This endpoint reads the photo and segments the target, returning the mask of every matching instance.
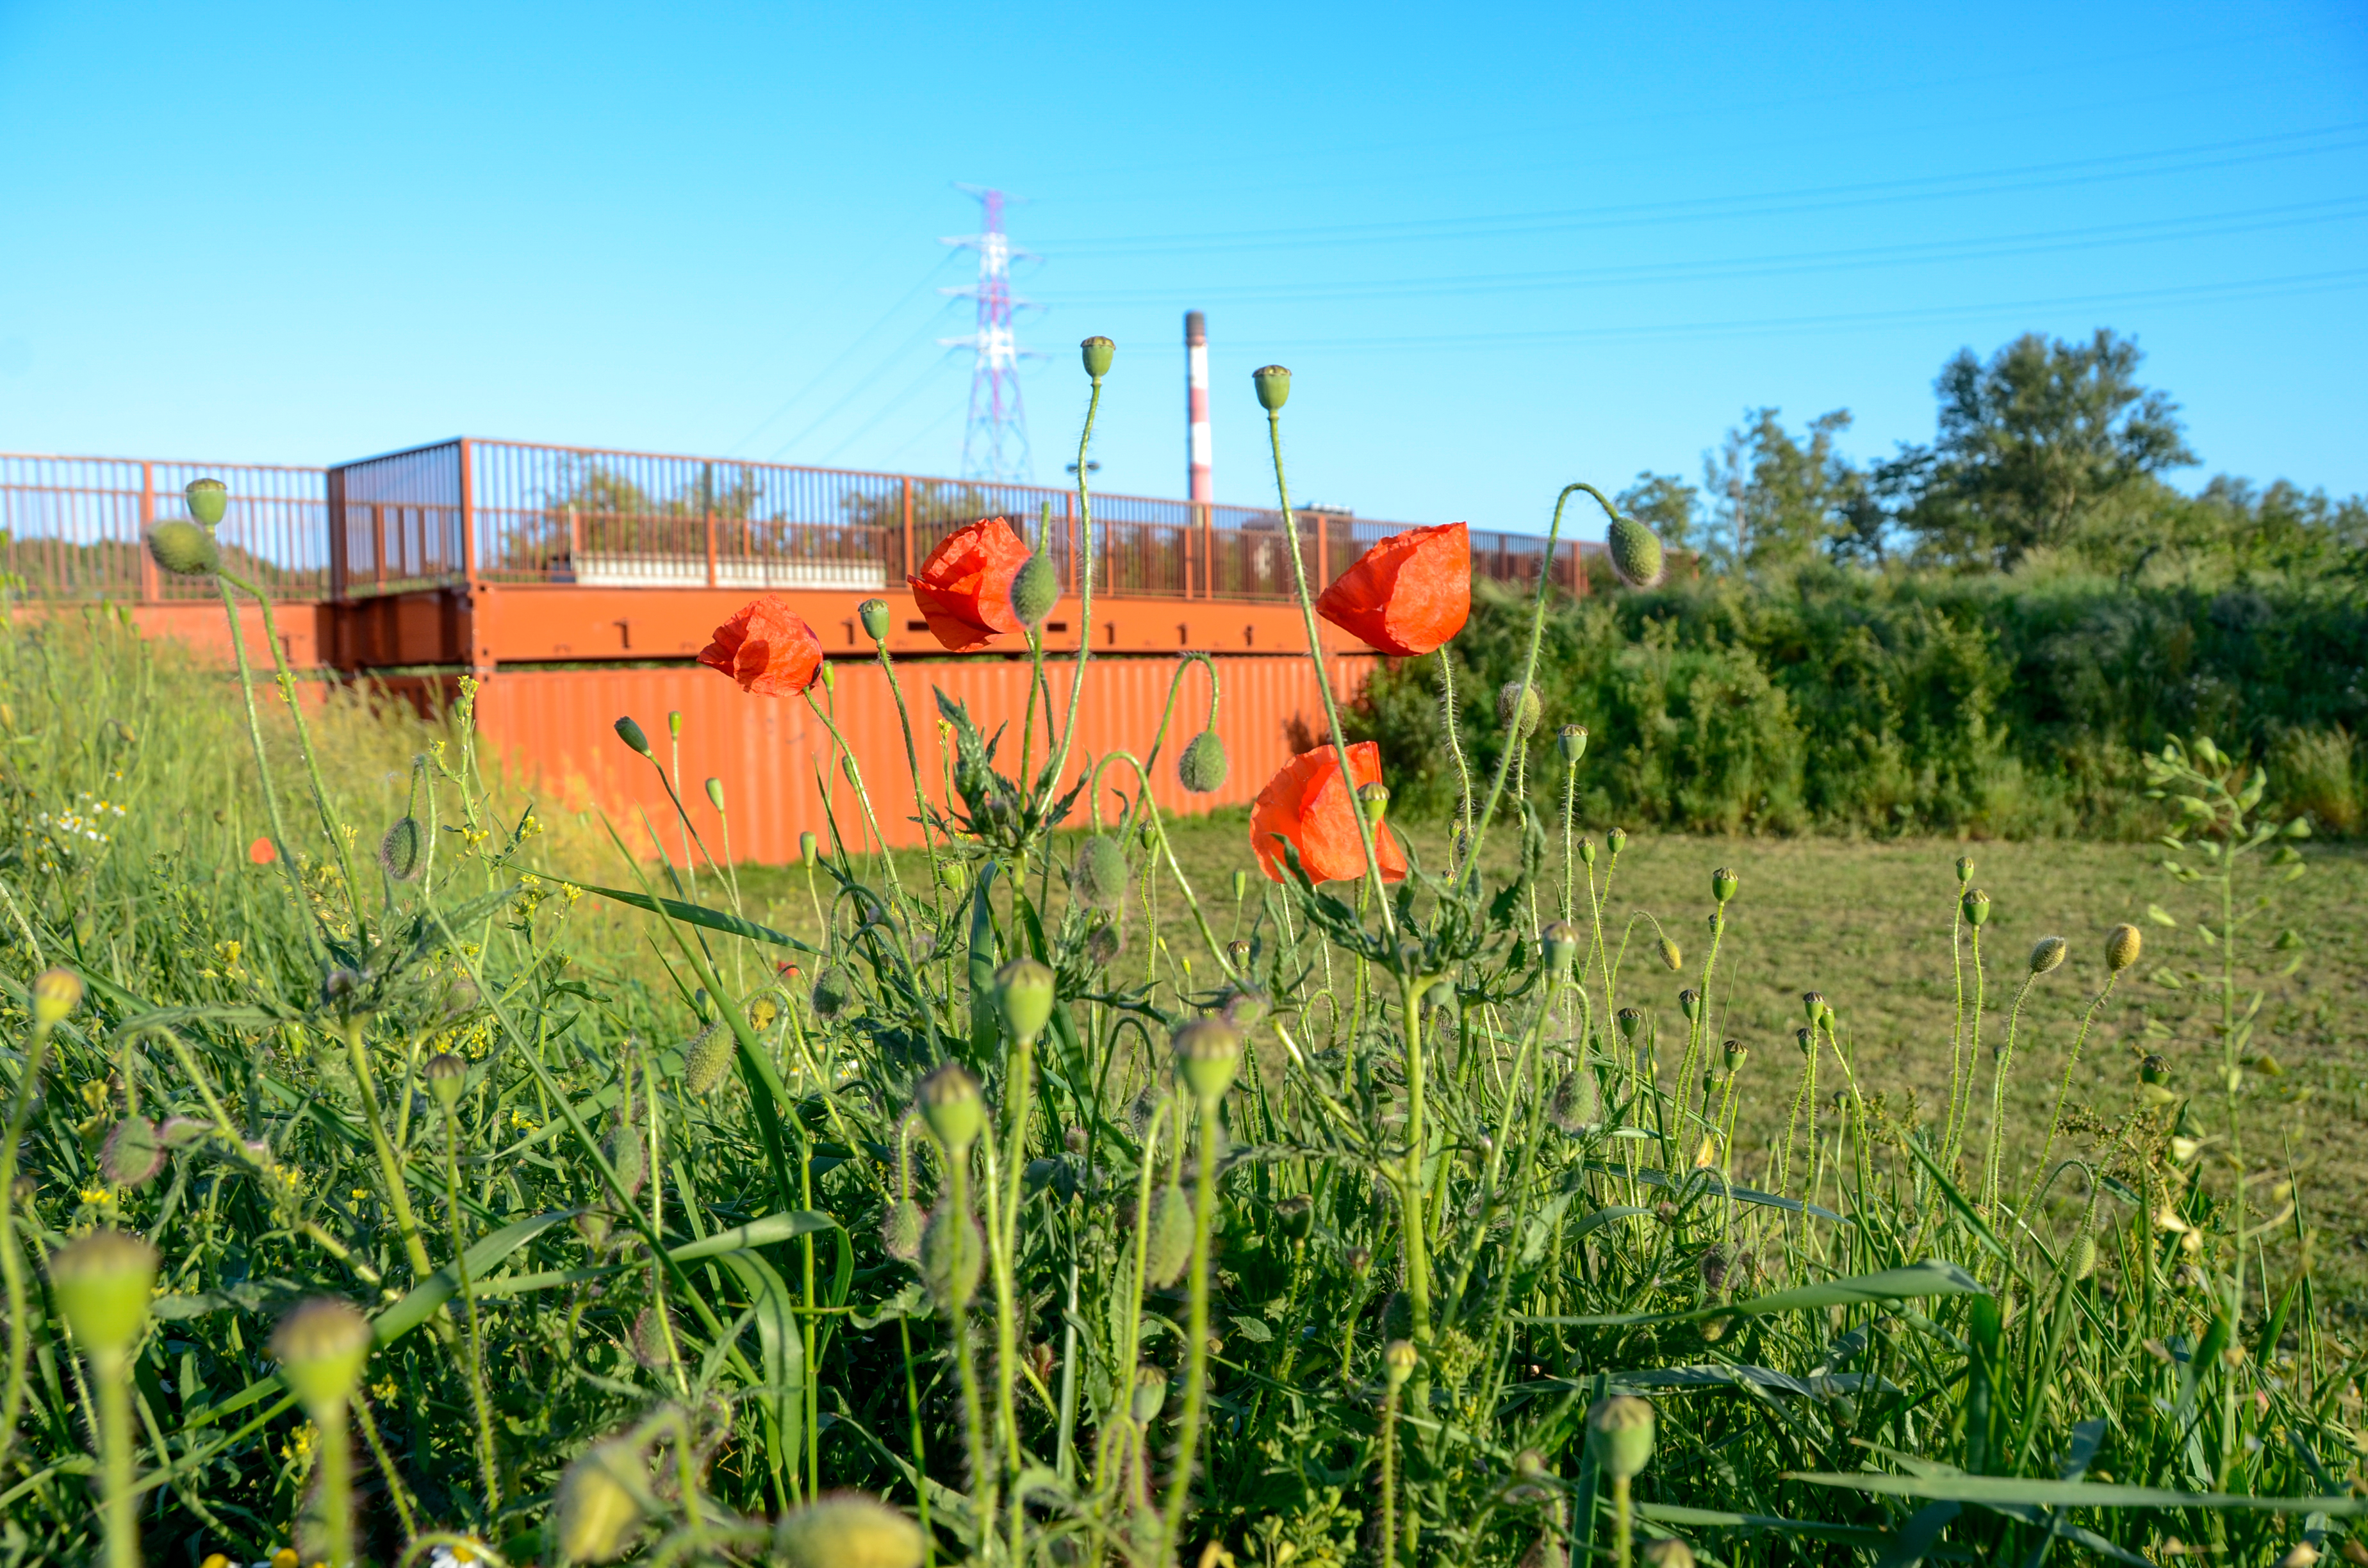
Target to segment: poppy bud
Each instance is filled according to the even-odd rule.
[[[1713,870],[1712,880],[1714,901],[1722,906],[1734,897],[1739,885],[1739,879],[1732,869],[1722,867]]]
[[[1697,1560],[1691,1547],[1679,1538],[1670,1536],[1657,1538],[1644,1544],[1639,1550],[1639,1556],[1652,1568],[1696,1568]]]
[[[1254,987],[1236,987],[1228,990],[1220,1007],[1220,1015],[1224,1022],[1239,1033],[1247,1034],[1272,1012],[1272,999],[1264,992]]]
[[[1117,838],[1099,835],[1088,837],[1080,849],[1072,875],[1071,887],[1075,897],[1087,907],[1107,911],[1119,909],[1124,902],[1131,876],[1124,852]]]
[[[1279,411],[1286,403],[1291,392],[1291,370],[1279,365],[1269,365],[1253,371],[1254,386],[1261,407],[1270,413]]]
[[[1180,1277],[1190,1258],[1193,1229],[1192,1207],[1180,1187],[1171,1182],[1164,1187],[1155,1202],[1146,1255],[1146,1276],[1154,1285],[1164,1287],[1172,1284]]]
[[[926,1555],[920,1528],[903,1514],[866,1494],[844,1491],[825,1494],[788,1513],[775,1528],[773,1555],[788,1568],[918,1568]]]
[[[1615,1020],[1620,1032],[1623,1039],[1634,1040],[1641,1026],[1644,1017],[1639,1010],[1632,1006],[1619,1009],[1615,1017]]]
[[[447,1051],[434,1054],[422,1065],[421,1074],[430,1094],[439,1107],[449,1111],[456,1105],[464,1088],[468,1069],[467,1062],[458,1055]]]
[[[1030,554],[1013,576],[1009,599],[1013,615],[1025,627],[1033,628],[1041,624],[1057,602],[1061,588],[1061,574],[1049,553],[1040,551]]]
[[[1748,1049],[1737,1040],[1730,1040],[1724,1042],[1723,1052],[1725,1064],[1731,1073],[1739,1070],[1748,1059]]]
[[[1378,825],[1385,817],[1390,799],[1390,792],[1385,785],[1377,780],[1360,786],[1357,791],[1358,800],[1367,820]]]
[[[1543,702],[1535,687],[1520,681],[1504,683],[1497,697],[1497,709],[1499,721],[1517,739],[1526,738],[1536,731],[1543,719]]]
[[[1578,928],[1566,922],[1555,921],[1546,925],[1542,931],[1542,955],[1548,975],[1558,977],[1566,974],[1577,958],[1582,940]]]
[[[2098,1256],[2098,1246],[2094,1235],[2084,1233],[2077,1240],[2066,1260],[2066,1270],[2071,1279],[2078,1280],[2088,1278],[2095,1270]]]
[[[164,1162],[165,1153],[159,1142],[154,1126],[145,1117],[134,1113],[120,1119],[110,1131],[102,1147],[99,1159],[100,1168],[109,1180],[124,1187],[139,1187],[153,1178]]]
[[[1548,1107],[1548,1119],[1564,1132],[1574,1134],[1601,1123],[1600,1087],[1591,1068],[1583,1066],[1567,1074],[1557,1084]]]
[[[641,1505],[624,1478],[642,1462],[634,1448],[620,1439],[595,1446],[577,1458],[564,1473],[556,1492],[552,1512],[556,1541],[562,1560],[572,1562],[604,1562],[620,1555],[642,1519]]]
[[[2064,960],[2068,950],[2068,944],[2064,937],[2052,936],[2041,938],[2033,947],[2029,957],[2029,971],[2034,975],[2044,974],[2059,966]]]
[[[852,981],[846,970],[835,964],[825,966],[817,974],[809,993],[809,1002],[817,1017],[827,1023],[847,1012],[856,1000]]]
[[[1179,1075],[1206,1111],[1223,1097],[1231,1085],[1238,1069],[1242,1048],[1239,1034],[1221,1017],[1202,1017],[1190,1022],[1178,1030],[1171,1040]]]
[[[1245,869],[1235,869],[1232,874],[1233,894],[1238,905],[1246,898],[1249,883],[1248,872]]]
[[[1974,869],[1974,862],[1971,857],[1960,857],[1955,863],[1956,875],[1962,886],[1969,882]]]
[[[1114,341],[1105,336],[1095,335],[1084,339],[1080,345],[1083,368],[1089,378],[1097,381],[1108,374],[1113,362],[1115,347]]]
[[[940,1065],[919,1081],[916,1096],[924,1118],[933,1134],[953,1158],[960,1159],[976,1139],[985,1125],[985,1111],[978,1081],[960,1063],[949,1062]]]
[[[2140,955],[2143,944],[2141,933],[2135,925],[2122,924],[2112,928],[2106,937],[2106,955],[2109,970],[2116,974],[2134,964]]]
[[[1614,571],[1623,583],[1634,588],[1650,588],[1660,582],[1666,564],[1662,545],[1656,536],[1640,521],[1623,516],[1611,521],[1607,533],[1608,552]]]
[[[1975,889],[1964,893],[1962,900],[1963,913],[1967,923],[1977,928],[1985,924],[1989,915],[1991,900],[1985,891]]]
[[[154,1248],[139,1237],[116,1230],[100,1230],[77,1239],[51,1256],[49,1269],[53,1299],[74,1335],[95,1353],[120,1353],[129,1348],[146,1319],[157,1258]]]
[[[1383,1352],[1384,1371],[1388,1386],[1393,1391],[1402,1387],[1410,1378],[1417,1364],[1417,1353],[1412,1342],[1403,1339],[1391,1341]]]
[[[1130,1402],[1130,1414],[1137,1423],[1146,1425],[1156,1417],[1164,1406],[1169,1382],[1168,1375],[1156,1366],[1138,1366]]]
[[[1600,1468],[1616,1479],[1629,1479],[1641,1472],[1650,1461],[1654,1449],[1655,1415],[1651,1403],[1634,1395],[1616,1395],[1595,1403],[1587,1416],[1588,1442]]]
[[[1657,950],[1659,959],[1669,971],[1677,973],[1682,967],[1682,952],[1678,944],[1666,937],[1658,940]]]
[[[1204,730],[1187,744],[1178,757],[1178,777],[1183,788],[1190,792],[1201,794],[1212,793],[1224,785],[1229,770],[1229,760],[1223,742],[1213,730]]]
[[[71,1014],[83,999],[84,986],[78,976],[65,969],[50,969],[37,976],[30,986],[31,1012],[35,1027],[46,1029],[52,1028]]]
[[[1611,854],[1615,858],[1623,850],[1628,836],[1623,829],[1615,826],[1608,831],[1606,836],[1606,843]]]
[[[271,1348],[281,1368],[282,1379],[315,1420],[327,1420],[344,1405],[361,1379],[374,1340],[370,1322],[347,1301],[332,1296],[306,1299],[281,1319],[271,1338]]]
[[[1105,919],[1096,922],[1087,931],[1084,946],[1085,954],[1089,963],[1098,967],[1104,967],[1116,960],[1124,949],[1123,933],[1113,920]]]
[[[970,1213],[942,1201],[928,1221],[921,1240],[919,1267],[934,1299],[951,1314],[964,1311],[975,1295],[985,1264],[985,1244],[982,1231]]]
[[[1371,1250],[1361,1245],[1352,1245],[1344,1255],[1344,1260],[1355,1275],[1362,1276],[1369,1270],[1372,1261]]]
[[[882,1237],[883,1249],[892,1256],[909,1264],[918,1260],[926,1221],[925,1216],[917,1204],[907,1198],[899,1200],[890,1208],[882,1221]]]
[[[1041,1036],[1052,1015],[1055,998],[1055,975],[1050,968],[1036,960],[1024,958],[1005,965],[996,975],[997,999],[1005,1023],[1016,1042],[1030,1045]]]
[[[378,856],[381,868],[393,881],[408,882],[419,874],[424,857],[425,844],[424,831],[416,818],[407,815],[396,820],[382,835]]]
[[[1281,1199],[1276,1206],[1277,1225],[1285,1236],[1294,1240],[1304,1239],[1311,1231],[1313,1223],[1313,1200],[1307,1195],[1296,1194]]]
[[[1588,838],[1581,838],[1577,845],[1577,853],[1582,863],[1591,869],[1596,862],[1597,853],[1593,841]]]
[[[1557,733],[1557,747],[1566,765],[1574,765],[1583,757],[1587,747],[1588,732],[1586,726],[1573,723],[1563,725]]]
[[[1702,1008],[1702,998],[1699,992],[1691,988],[1687,988],[1680,991],[1679,997],[1681,1012],[1690,1021],[1699,1019]]]
[[[147,545],[152,558],[165,570],[179,575],[200,576],[218,572],[221,563],[220,548],[214,535],[196,524],[183,520],[171,520],[156,524],[148,533]]]
[[[620,739],[632,750],[646,758],[652,757],[652,749],[645,733],[636,721],[629,716],[615,721],[614,729]]]
[[[687,1044],[684,1052],[684,1086],[694,1096],[703,1096],[714,1091],[725,1078],[735,1054],[736,1039],[720,1019],[706,1026]]]
[[[858,618],[864,633],[877,642],[884,641],[892,628],[891,610],[885,600],[875,597],[862,601],[858,608]]]
[[[191,517],[209,528],[219,525],[225,514],[228,496],[227,485],[218,478],[203,477],[191,481],[185,488],[185,501]]]

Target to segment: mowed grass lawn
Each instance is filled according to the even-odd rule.
[[[2143,1054],[2161,1053],[2207,1132],[2222,1130],[2214,1005],[2198,989],[2169,990],[2151,978],[2163,966],[2212,971],[2217,957],[2192,927],[2209,911],[2206,888],[2180,886],[2160,869],[2161,846],[2117,843],[1724,838],[1634,834],[1627,842],[1604,914],[1609,934],[1648,913],[1685,949],[1685,975],[1669,974],[1653,956],[1653,927],[1640,921],[1622,974],[1621,1002],[1660,1008],[1664,1034],[1682,1030],[1676,994],[1699,972],[1713,867],[1727,866],[1741,875],[1714,985],[1716,1036],[1748,1045],[1737,1179],[1760,1177],[1770,1141],[1780,1140],[1798,1079],[1802,992],[1819,990],[1836,1009],[1865,1085],[1894,1116],[1936,1122],[1947,1099],[1953,985],[1950,942],[1960,854],[1975,858],[1974,882],[1993,899],[1982,949],[1989,978],[1985,1048],[2000,1045],[2033,941],[2055,934],[2070,940],[2069,960],[2034,984],[2021,1012],[2006,1109],[2009,1172],[2043,1140],[2081,1013],[2104,982],[2103,935],[2115,922],[2133,921],[2145,932],[2146,952],[2100,1013],[2069,1079],[2071,1105],[2116,1120],[2129,1106]],[[2289,926],[2305,937],[2304,962],[2290,978],[2266,974],[2255,1043],[2278,1067],[2248,1081],[2248,1152],[2252,1168],[2290,1160],[2299,1178],[2302,1226],[2317,1230],[2317,1253],[2362,1303],[2368,1298],[2368,935],[2357,912],[2368,902],[2368,851],[2349,845],[2305,845],[2308,873],[2291,884],[2265,881],[2278,904],[2247,934],[2261,940],[2246,950],[2273,972],[2292,954],[2268,954],[2267,941]],[[1170,824],[1177,856],[1223,940],[1233,927],[1232,872],[1251,865],[1246,812],[1235,810]],[[801,871],[747,868],[743,895],[785,928],[811,934],[814,923]],[[1179,956],[1204,951],[1164,869],[1159,881],[1160,936]],[[1400,824],[1427,866],[1444,864],[1443,827]],[[1987,1134],[1994,1054],[1983,1051],[1973,1136]],[[2149,903],[2173,913],[2181,926],[2167,930],[2146,918]],[[1820,1068],[1820,1096],[1839,1086],[1830,1062]],[[1492,863],[1510,855],[1509,834],[1490,843]],[[1130,948],[1139,952],[1140,910],[1130,924]],[[1663,1072],[1674,1073],[1676,1050],[1664,1048]]]

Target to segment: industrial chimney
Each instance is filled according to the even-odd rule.
[[[1190,311],[1185,313],[1184,330],[1188,361],[1188,490],[1189,499],[1199,506],[1212,503],[1212,441],[1209,412],[1207,341],[1203,312]]]

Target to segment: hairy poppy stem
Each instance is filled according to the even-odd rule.
[[[1076,671],[1069,696],[1067,712],[1047,775],[1044,793],[1039,803],[1041,809],[1053,800],[1071,750],[1091,650],[1094,536],[1089,497],[1087,453],[1101,391],[1101,376],[1093,376],[1087,411],[1082,427],[1076,467],[1077,487],[1081,551],[1079,576],[1080,608]],[[1051,717],[1050,696],[1047,686],[1047,723]]]

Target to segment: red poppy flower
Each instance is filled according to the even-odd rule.
[[[918,574],[906,579],[929,628],[947,650],[959,653],[983,648],[995,635],[1019,631],[1022,625],[1009,605],[1013,580],[1032,551],[1004,519],[996,517],[971,524],[947,537],[928,554]]]
[[[1458,634],[1469,617],[1472,571],[1467,525],[1459,523],[1410,529],[1378,541],[1322,594],[1316,608],[1327,620],[1380,651],[1400,657],[1431,653]]]
[[[823,660],[823,647],[812,628],[778,596],[767,595],[753,601],[715,630],[712,642],[699,654],[699,663],[732,676],[745,691],[758,695],[783,696],[803,692],[818,678]]]
[[[1365,875],[1365,863],[1355,815],[1354,788],[1382,779],[1378,744],[1361,741],[1348,747],[1352,779],[1343,781],[1335,750],[1329,744],[1300,755],[1276,773],[1256,798],[1251,821],[1251,844],[1269,879],[1283,881],[1287,869],[1277,836],[1296,846],[1307,875],[1315,881],[1355,879]],[[1398,881],[1407,874],[1407,863],[1387,824],[1374,825],[1376,858],[1384,881]]]
[[[278,858],[276,847],[268,836],[257,836],[249,846],[247,855],[251,863],[257,866],[265,866],[274,863]]]

